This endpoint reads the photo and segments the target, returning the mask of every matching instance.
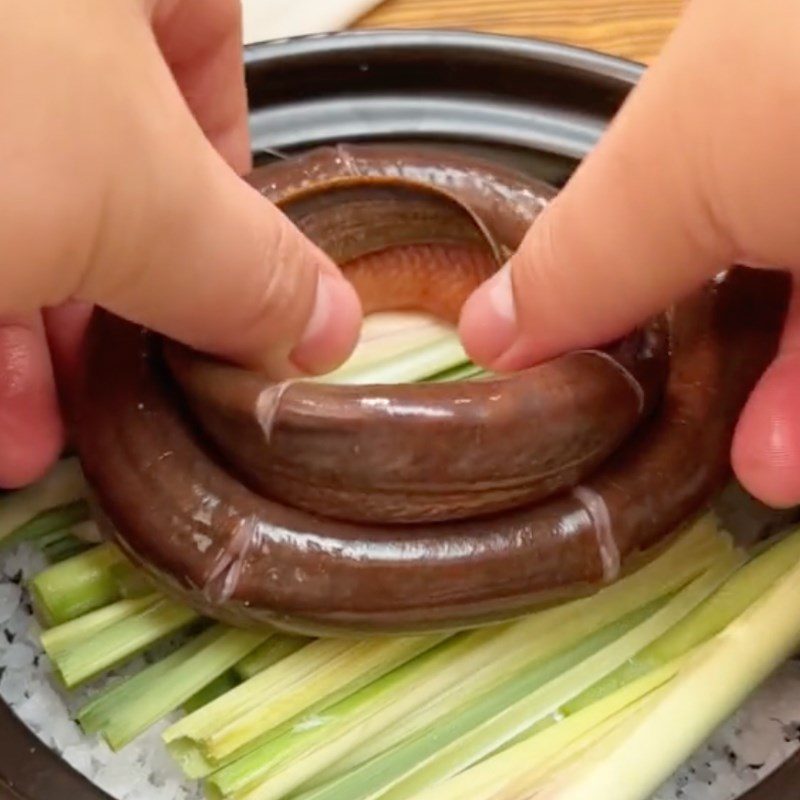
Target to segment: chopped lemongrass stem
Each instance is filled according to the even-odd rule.
[[[60,654],[91,639],[101,631],[143,611],[157,602],[159,597],[156,593],[149,596],[132,600],[123,600],[64,623],[43,632],[41,636],[42,646],[50,658],[55,660]]]
[[[86,493],[86,485],[78,460],[74,458],[68,458],[57,463],[46,476],[33,486],[13,492],[0,498],[0,542],[14,542],[21,533],[19,529],[29,523],[33,522],[36,516],[45,512],[51,512],[85,499]],[[64,527],[73,523],[69,521]]]
[[[429,382],[451,382],[467,380],[481,377],[485,377],[490,374],[474,363],[469,363],[449,369],[425,379]]]
[[[86,552],[93,546],[67,533],[54,534],[46,540],[41,542],[41,550],[48,562],[52,565],[60,563],[81,554]]]
[[[66,686],[72,688],[118,665],[141,652],[158,641],[199,620],[198,614],[190,609],[166,599],[160,598],[140,612],[102,629],[92,638],[78,643],[71,647],[58,651],[52,659],[55,667]],[[148,597],[120,602],[130,603],[147,602]]]
[[[252,653],[240,661],[235,667],[235,671],[241,680],[246,680],[256,675],[306,646],[314,640],[303,636],[284,634],[275,634]]]
[[[467,363],[469,359],[456,334],[454,333],[442,337],[437,341],[416,347],[402,354],[366,367],[352,370],[345,368],[316,380],[332,383],[354,385],[359,384],[395,384],[421,381],[454,367]]]
[[[314,670],[306,672],[301,687],[291,681],[282,688],[275,687],[275,680],[269,669],[243,684],[203,712],[180,722],[164,735],[169,740],[174,738],[176,728],[197,742],[206,756],[221,762],[255,739],[321,702],[332,704],[338,699],[354,692],[435,645],[445,637],[429,636],[346,642],[347,646],[334,655],[318,663]],[[281,662],[272,669],[279,676],[292,668],[292,661],[301,663],[313,648],[322,650],[322,642],[307,646],[302,652]],[[200,725],[210,714],[214,727],[201,736],[196,735]]]
[[[208,780],[212,797],[234,796],[237,800],[266,800],[299,788],[341,759],[414,711],[454,688],[460,694],[459,705],[465,700],[462,684],[480,669],[493,669],[495,661],[505,661],[505,670],[482,686],[487,689],[531,663],[565,650],[596,630],[599,624],[609,624],[671,591],[643,578],[640,571],[588,599],[553,608],[513,624],[454,637],[332,707],[296,720],[281,736],[270,738],[215,774]],[[710,532],[702,523],[661,556],[674,570],[664,570],[667,584],[682,561],[674,562],[670,550],[685,550],[686,542],[701,540]],[[716,538],[718,559],[723,552],[733,559],[733,552],[723,536]],[[651,579],[656,567],[656,561],[643,569]],[[529,652],[527,663],[519,655]],[[663,619],[657,612],[655,626]],[[694,583],[690,587],[693,593],[699,590]],[[681,594],[682,602],[688,602],[686,595]],[[668,605],[673,614],[676,606]]]
[[[104,544],[93,548],[52,566],[36,575],[29,584],[35,608],[43,623],[48,626],[60,625],[120,599],[121,595],[111,572],[112,566],[121,561],[122,555],[114,545]]]
[[[308,796],[316,800],[365,800],[379,797],[388,800],[406,800],[429,785],[441,781],[490,755],[558,710],[564,704],[631,657],[691,611],[725,580],[742,558],[732,552],[725,561],[697,579],[666,603],[657,601],[662,607],[654,612],[644,608],[581,641],[573,648],[544,663],[523,671],[504,683],[466,701],[459,709],[382,755]]]
[[[332,704],[341,698],[353,693],[442,641],[444,636],[366,640],[354,643],[353,647],[339,658],[333,659],[307,678],[300,690],[293,687],[283,693],[272,693],[261,698],[260,704],[225,725],[220,723],[212,735],[206,737],[202,742],[204,753],[218,761],[222,761],[259,737],[306,710],[321,703]]]
[[[362,372],[370,370],[380,365],[386,365],[410,352],[424,348],[453,337],[452,327],[431,317],[404,313],[383,313],[370,315],[364,322],[359,342],[349,359],[339,368],[323,377],[323,381],[333,383],[348,382],[349,378]]]
[[[235,663],[262,643],[266,635],[250,631],[239,630],[217,625],[182,647],[162,662],[150,666],[135,676],[96,698],[79,713],[79,720],[87,731],[100,731],[112,749],[118,750],[156,722],[171,712],[232,667]]]
[[[515,671],[555,655],[559,650],[572,646],[596,630],[683,587],[713,564],[727,557],[732,549],[730,537],[717,531],[713,518],[709,515],[697,521],[658,558],[591,597],[579,600],[530,616],[512,624],[481,651],[475,645],[466,653],[462,671],[453,666],[452,680],[444,684],[439,691],[397,723],[387,728],[344,757],[330,770],[322,771],[316,782],[323,782],[346,772],[455,711],[467,696],[474,696],[496,685]]]
[[[122,560],[110,566],[111,576],[117,587],[121,598],[135,598],[151,593],[155,589],[145,573],[126,560]]]
[[[501,685],[474,697],[462,697],[462,703],[456,711],[388,751],[324,785],[313,785],[313,790],[303,794],[304,800],[317,800],[348,797],[353,800],[382,795],[384,791],[438,750],[465,735],[482,723],[493,718],[521,699],[603,648],[653,614],[653,606],[632,613],[584,639],[577,644],[543,662],[522,670]],[[663,605],[663,600],[652,605]]]
[[[528,777],[546,773],[556,760],[564,756],[570,747],[587,736],[595,736],[607,730],[606,723],[619,724],[621,714],[638,707],[639,702],[672,679],[684,661],[677,660],[641,677],[598,702],[593,704],[570,716],[553,718],[553,722],[545,729],[528,736],[516,745],[480,762],[443,782],[433,784],[414,795],[415,800],[461,800],[467,796],[472,800],[488,800],[502,795],[506,787],[516,782],[523,773]],[[302,795],[302,800],[311,800],[314,794]]]
[[[2,542],[2,546],[6,548],[18,545],[24,542],[32,542],[41,548],[45,547],[46,542],[58,534],[66,535],[74,524],[85,520],[89,514],[88,503],[84,500],[78,500],[73,502],[44,511],[36,515],[29,521],[20,526]]]
[[[579,697],[567,707],[568,713],[577,710],[652,669],[686,654],[721,631],[771,588],[800,558],[800,530],[780,541],[745,564],[716,592],[693,613],[613,673]]]
[[[651,795],[706,739],[709,732],[735,711],[751,692],[800,645],[800,615],[790,612],[800,607],[800,564],[796,561],[774,586],[715,637],[692,652],[676,679],[619,730],[540,786],[534,785],[525,796],[553,800],[588,800],[600,797],[613,797],[617,800],[640,800]],[[674,735],[665,736],[664,731],[673,731]]]
[[[229,669],[219,676],[198,692],[183,703],[182,707],[185,713],[189,714],[217,699],[240,684],[240,681],[237,674],[234,669]]]
[[[466,734],[441,748],[425,761],[413,765],[410,774],[390,790],[379,795],[386,800],[399,800],[411,797],[425,786],[451,776],[491,754],[551,714],[558,712],[562,706],[625,662],[691,612],[722,584],[741,561],[741,555],[733,553],[728,559],[713,567],[680,592],[662,608],[628,632],[532,692],[522,697],[503,711],[483,723],[471,727]],[[490,704],[494,699],[496,690],[486,697]]]

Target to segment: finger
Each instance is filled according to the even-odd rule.
[[[38,314],[29,317],[3,320],[0,324],[0,487],[17,488],[41,478],[58,456],[62,446],[63,434],[50,360],[42,320]]]
[[[243,174],[250,169],[251,163],[242,41],[242,12],[239,0],[161,0],[153,9],[153,26],[158,42],[185,99],[203,131],[218,151],[237,172]]]
[[[800,293],[796,288],[778,355],[761,379],[751,396],[739,421],[733,445],[732,458],[733,467],[740,481],[749,492],[767,504],[781,508],[800,504],[800,375]]]
[[[703,280],[729,265],[734,255],[733,244],[720,228],[706,200],[701,168],[709,149],[704,126],[695,124],[701,112],[706,113],[713,88],[694,67],[704,56],[690,24],[668,46],[661,60],[647,73],[598,146],[584,162],[561,193],[540,216],[509,265],[471,297],[463,309],[460,330],[466,348],[474,360],[497,369],[515,369],[571,349],[611,340],[698,286]]]
[[[42,313],[52,363],[62,407],[66,408],[70,405],[73,392],[80,384],[83,349],[85,335],[93,310],[91,305],[73,300],[57,307],[44,309]]]
[[[284,215],[232,171],[206,139],[180,99],[173,81],[164,66],[163,97],[149,100],[163,122],[155,131],[147,128],[136,136],[140,157],[123,179],[115,174],[101,232],[93,238],[92,259],[72,295],[205,351],[264,369],[275,378],[324,371],[338,366],[354,347],[361,321],[361,309],[357,294],[328,257],[304,237]]]

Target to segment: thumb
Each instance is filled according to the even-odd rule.
[[[266,370],[273,378],[326,371],[338,365],[354,347],[361,321],[361,305],[355,292],[331,260],[311,242],[273,205],[233,172],[191,122],[171,147],[156,144],[148,157],[146,149],[135,166],[137,175],[114,180],[115,194],[91,262],[74,297],[95,304],[198,349]]]
[[[701,162],[708,152],[704,138],[714,77],[705,69],[698,78],[694,62],[704,57],[702,41],[688,18],[659,61],[645,76],[596,148],[577,170],[564,189],[539,216],[514,258],[468,300],[462,312],[460,331],[466,349],[475,361],[502,371],[522,368],[570,349],[595,345],[618,337],[732,263],[733,247],[716,223],[705,198]]]

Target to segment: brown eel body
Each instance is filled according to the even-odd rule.
[[[463,382],[386,386],[337,386],[305,381],[276,385],[258,375],[184,349],[101,311],[90,328],[87,377],[76,426],[77,445],[101,522],[131,558],[148,570],[161,588],[212,617],[238,625],[265,625],[315,634],[387,633],[470,627],[523,613],[541,604],[597,590],[645,557],[710,500],[728,478],[730,441],[738,413],[775,350],[786,308],[789,282],[782,274],[734,268],[624,339],[603,349],[572,353],[517,374]],[[512,253],[554,190],[497,165],[432,149],[377,145],[322,149],[256,170],[249,180],[338,262],[359,291],[366,311],[415,308],[455,322],[464,299]]]

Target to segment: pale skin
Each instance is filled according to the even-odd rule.
[[[0,245],[4,269],[0,308],[0,485],[14,488],[39,478],[57,456],[65,440],[54,374],[63,392],[79,367],[80,339],[93,303],[201,349],[282,376],[326,371],[348,357],[362,320],[358,299],[333,263],[238,177],[250,168],[241,53],[240,13],[237,0],[77,0],[67,5],[49,0],[10,4],[0,28],[0,72],[15,76],[0,93],[0,161],[3,165],[3,192],[0,196]],[[693,0],[664,52],[634,92],[603,140],[536,224],[507,268],[472,296],[461,315],[460,334],[473,359],[496,369],[518,369],[576,347],[595,345],[625,332],[738,260],[800,272],[800,225],[798,221],[800,114],[800,6],[793,0]],[[731,457],[737,476],[754,495],[779,507],[800,502],[800,299],[795,298],[778,355],[754,392],[739,422]]]

